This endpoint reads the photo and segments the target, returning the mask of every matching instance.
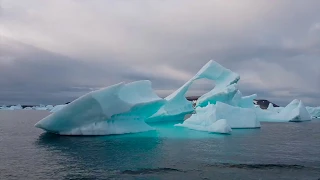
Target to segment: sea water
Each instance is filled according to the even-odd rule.
[[[233,130],[232,135],[220,135],[201,132],[173,126],[176,122],[168,123],[152,124],[157,130],[142,133],[110,136],[92,136],[88,137],[80,136],[60,136],[47,133],[34,127],[35,123],[48,114],[44,111],[0,111],[0,180],[13,179],[125,179],[224,179],[243,179],[247,180],[254,179],[266,180],[271,179],[298,179],[315,180],[320,178],[320,120],[314,120],[310,122],[296,123],[262,123],[262,129],[245,129]]]

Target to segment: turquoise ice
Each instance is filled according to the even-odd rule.
[[[122,83],[118,84],[96,91],[91,92],[77,99],[60,110],[39,121],[35,126],[50,132],[63,135],[100,135],[117,134],[132,133],[152,130],[153,128],[148,125],[143,121],[156,112],[166,101],[157,96],[151,87],[151,82],[146,80],[147,81],[138,81],[126,84]]]

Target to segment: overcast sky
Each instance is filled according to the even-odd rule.
[[[281,0],[277,1],[263,0],[203,0],[199,1],[189,0],[50,0],[0,0],[0,104],[55,104],[64,103],[92,90],[124,81],[128,82],[145,79],[151,80],[154,88],[162,96],[167,95],[193,76],[210,58],[241,75],[240,89],[245,96],[256,92],[259,98],[266,98],[277,104],[285,105],[294,99],[301,99],[308,105],[320,105],[320,0]],[[213,86],[207,82],[199,82],[189,91],[189,95],[199,95],[210,90]]]

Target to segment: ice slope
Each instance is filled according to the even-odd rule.
[[[307,121],[311,120],[311,117],[306,108],[302,102],[296,99],[295,99],[285,107],[278,112],[277,113],[277,109],[272,109],[270,106],[267,110],[263,110],[259,108],[256,108],[255,110],[259,121],[266,122],[290,122],[288,121],[294,122]]]
[[[228,104],[231,104],[229,105],[245,108],[253,108],[255,107],[253,101],[254,103],[254,99],[258,96],[255,94],[253,94],[249,96],[243,96],[241,92],[238,89],[237,92],[236,92],[231,100],[232,101],[227,100]],[[222,101],[221,101],[219,102],[224,102]]]
[[[210,104],[205,107],[200,107],[196,108],[196,113],[191,115],[191,117],[187,119],[182,123],[174,125],[176,126],[185,127],[190,129],[194,129],[194,130],[211,132],[216,133],[228,134],[232,131],[230,127],[225,119],[221,119],[217,120],[216,115],[216,109],[215,105],[211,104]]]
[[[318,107],[306,107],[307,110],[312,117],[316,118],[320,118],[320,106]]]
[[[274,112],[276,112],[272,103],[269,103],[267,110]]]
[[[66,106],[66,104],[62,104],[64,105],[57,105],[53,107],[50,111],[50,112],[54,113],[52,112],[56,112],[60,110]]]
[[[254,99],[258,98],[257,97],[257,94],[253,94],[253,95],[241,97],[240,103],[238,105],[239,107],[246,108],[254,108],[254,102],[253,104]]]
[[[223,102],[228,103],[231,101],[238,91],[237,85],[236,83],[240,80],[240,76],[236,73],[235,73],[228,69],[213,61],[209,68],[208,69],[201,77],[206,78],[214,81],[215,82],[215,86],[212,90],[205,94],[200,97],[197,101],[197,102],[196,106],[205,107],[208,103],[213,104],[214,104],[219,101]]]
[[[188,81],[181,87],[167,97],[165,98],[166,102],[163,107],[160,108],[158,112],[157,112],[152,116],[145,121],[148,122],[154,122],[176,120],[183,120],[186,114],[191,114],[194,110],[192,103],[185,98],[185,96],[189,88],[193,83],[195,81],[199,79],[206,79],[214,81],[216,85],[214,88],[219,90],[214,92],[214,94],[209,94],[209,96],[217,96],[223,98],[226,96],[231,96],[229,91],[237,91],[235,83],[240,79],[239,75],[225,68],[216,62],[211,60],[203,66],[194,77],[193,77]],[[206,106],[208,103],[207,99],[203,98],[204,102],[200,98],[201,106],[203,102]],[[199,104],[199,100],[198,98],[197,104]],[[225,89],[226,85],[229,88]]]
[[[164,100],[156,95],[152,89],[150,81],[138,81],[126,84],[121,83],[101,89],[101,90],[91,92],[77,99],[58,111],[46,117],[34,125],[37,127],[53,133],[64,135],[103,135],[116,134],[133,133],[151,130],[153,129],[143,121],[156,112],[165,102]]]
[[[231,128],[257,128],[261,127],[260,123],[257,119],[255,112],[252,108],[244,108],[232,106],[221,102],[217,102],[216,104],[209,104],[204,107],[197,107],[195,113],[191,117],[187,119],[182,123],[175,125],[192,129],[201,131],[205,131],[219,133],[231,133]]]

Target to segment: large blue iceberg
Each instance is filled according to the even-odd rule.
[[[96,91],[91,92],[77,99],[60,110],[39,121],[35,126],[50,132],[63,135],[100,135],[117,134],[132,133],[152,130],[153,128],[146,124],[145,120],[156,112],[166,101],[156,95],[151,86],[151,82],[146,80],[147,81],[139,81],[127,84],[121,83]]]

